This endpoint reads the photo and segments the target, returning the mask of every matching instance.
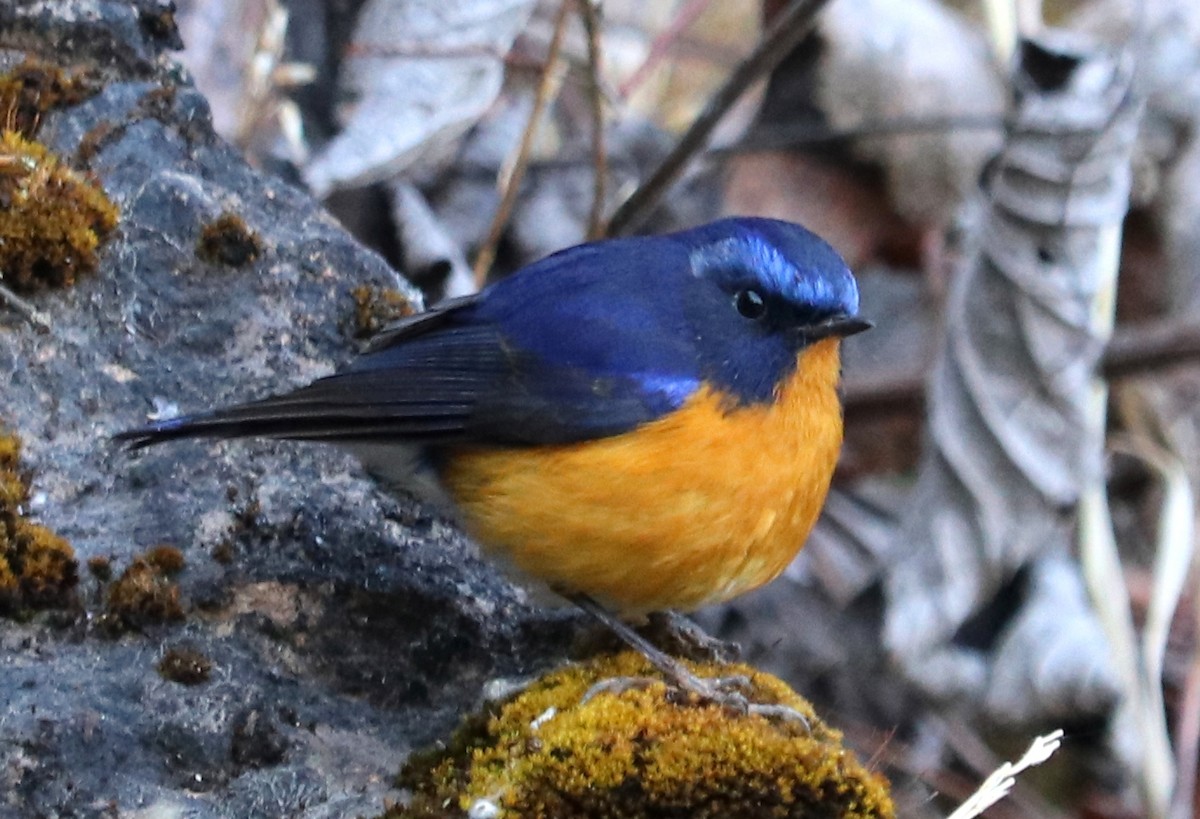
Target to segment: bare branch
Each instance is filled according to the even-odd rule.
[[[658,168],[617,210],[610,221],[608,231],[610,235],[626,234],[636,229],[675,181],[692,158],[704,148],[710,135],[727,112],[756,80],[772,71],[810,31],[817,14],[829,0],[793,0],[778,17],[756,48],[730,75]]]
[[[473,268],[476,287],[481,289],[493,264],[500,239],[509,221],[529,159],[529,154],[545,108],[560,86],[559,65],[571,0],[564,0],[559,8],[546,60],[527,125],[524,131],[510,172],[504,181],[501,201],[493,218],[488,235],[477,256]]]

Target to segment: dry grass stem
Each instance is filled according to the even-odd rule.
[[[947,819],[973,819],[1007,795],[1015,784],[1016,777],[1027,769],[1041,764],[1051,757],[1060,747],[1063,733],[1061,729],[1034,739],[1026,753],[1017,762],[1006,762],[996,769],[964,803],[950,815]]]
[[[531,149],[545,109],[561,87],[561,54],[572,0],[563,0],[556,17],[554,30],[530,115],[516,152],[507,173],[502,172],[501,177],[502,192],[501,201],[491,223],[487,237],[480,249],[472,268],[477,289],[482,289],[494,261],[501,237],[510,219],[528,163]]]

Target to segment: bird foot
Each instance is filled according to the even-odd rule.
[[[708,678],[695,675],[683,668],[683,674],[668,681],[668,696],[677,701],[697,701],[702,704],[712,703],[738,716],[755,715],[772,720],[797,723],[807,732],[811,731],[810,723],[803,714],[787,706],[751,702],[748,697],[753,688],[750,679],[744,675]],[[594,684],[582,696],[581,704],[585,704],[598,695],[606,693],[617,695],[632,690],[645,689],[662,681],[658,678],[643,676],[607,678]]]
[[[588,688],[581,699],[579,704],[585,704],[600,694],[608,693],[617,696],[627,691],[634,690],[644,690],[660,681],[655,678],[642,676],[630,677],[614,677],[598,681]]]
[[[749,678],[743,675],[712,678],[699,677],[681,661],[663,652],[612,614],[584,595],[571,595],[570,600],[605,625],[650,662],[666,679],[670,690],[693,697],[702,702],[714,703],[737,714],[753,714],[775,719],[800,723],[806,731],[810,730],[810,724],[805,716],[787,706],[754,703],[746,696],[754,690]],[[634,688],[645,687],[655,680],[643,677],[629,677],[606,680],[592,686],[584,695],[584,702],[603,692],[619,693]],[[685,695],[680,701],[690,699]]]
[[[651,642],[673,654],[697,661],[726,663],[738,661],[741,653],[740,645],[711,636],[700,626],[689,618],[674,611],[652,612],[647,618],[647,625],[641,631]]]
[[[742,675],[733,675],[721,677],[700,677],[687,671],[687,678],[675,680],[678,689],[695,695],[702,702],[710,702],[738,715],[756,715],[775,720],[795,722],[800,724],[806,732],[812,730],[809,721],[803,714],[787,706],[752,702],[748,697],[753,691],[753,685],[749,677]]]

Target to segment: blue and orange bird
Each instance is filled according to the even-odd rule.
[[[558,252],[469,297],[451,300],[384,330],[348,368],[293,392],[223,409],[163,421],[119,435],[135,448],[183,437],[258,437],[320,441],[349,449],[385,484],[446,503],[486,554],[580,603],[629,639],[630,632],[603,612],[628,616],[666,609],[689,610],[730,599],[776,578],[803,545],[825,499],[842,441],[839,340],[871,326],[859,317],[857,283],[839,255],[816,235],[792,223],[758,218],[730,218],[674,234],[594,242]]]

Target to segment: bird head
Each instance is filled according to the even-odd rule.
[[[795,224],[763,218],[730,218],[675,235],[686,244],[693,285],[687,289],[685,309],[700,342],[707,377],[740,402],[769,401],[779,383],[794,370],[800,351],[824,339],[846,337],[873,326],[858,315],[859,299],[855,279],[838,253],[814,234]]]

